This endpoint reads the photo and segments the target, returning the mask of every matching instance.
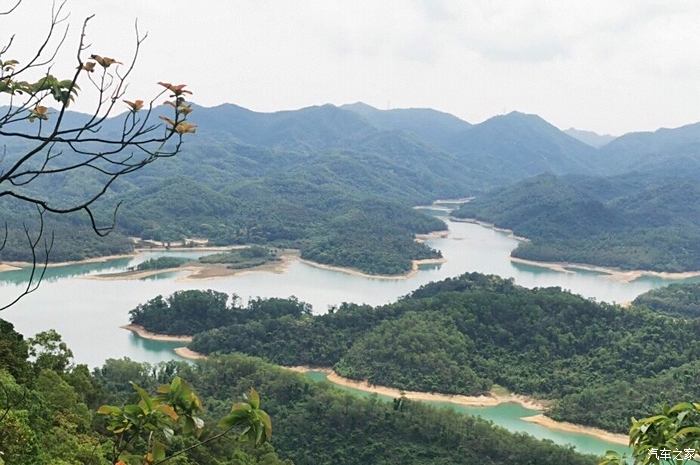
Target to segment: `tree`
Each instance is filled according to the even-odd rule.
[[[112,451],[112,462],[121,465],[141,463],[145,465],[160,465],[191,450],[228,435],[238,429],[237,440],[250,442],[257,446],[269,440],[272,433],[271,419],[266,412],[260,408],[260,397],[256,390],[251,388],[245,402],[234,403],[229,413],[219,423],[220,432],[202,440],[198,440],[205,428],[204,421],[198,416],[202,408],[201,400],[184,380],[176,376],[171,383],[158,387],[156,396],[152,396],[138,385],[131,383],[139,398],[139,402],[118,407],[105,405],[99,408],[98,413],[107,417],[107,429],[115,435]],[[174,452],[167,454],[167,444],[171,443],[176,435],[196,438],[195,443]],[[132,450],[134,444],[145,444],[145,452]]]
[[[671,407],[667,407],[659,414],[638,420],[633,419],[629,434],[633,463],[641,465],[662,464],[684,465],[688,463],[697,463],[696,459],[700,452],[700,403],[683,402]],[[614,451],[608,451],[604,458],[599,465],[624,465],[628,463],[627,458]]]
[[[112,210],[107,224],[102,224],[95,210],[96,204],[120,177],[141,169],[159,159],[174,156],[179,152],[185,135],[195,132],[196,127],[186,119],[191,110],[184,97],[190,93],[183,84],[158,83],[163,89],[147,102],[141,99],[126,100],[128,80],[135,67],[140,49],[148,34],[141,34],[135,23],[135,47],[132,58],[125,64],[111,57],[94,53],[86,40],[88,23],[94,16],[89,16],[83,21],[76,49],[75,70],[71,76],[57,77],[52,74],[58,53],[65,45],[70,26],[64,2],[52,5],[48,29],[40,46],[30,57],[13,56],[14,34],[0,43],[0,132],[3,142],[0,152],[0,200],[15,209],[30,208],[35,216],[32,221],[24,220],[17,230],[24,238],[31,253],[31,273],[26,286],[16,298],[0,307],[4,310],[37,289],[44,275],[53,244],[53,233],[45,229],[45,214],[62,215],[81,213],[86,216],[93,232],[104,237],[114,229],[119,203]],[[76,197],[65,196],[55,190],[67,176],[83,176],[91,182],[84,195]],[[0,30],[9,31],[12,25],[8,19],[23,3],[18,0],[4,9],[0,6]],[[67,110],[79,96],[91,102],[92,110],[87,116],[78,117]],[[0,252],[7,245],[10,228],[5,220],[4,233],[0,229]],[[165,95],[170,115],[159,114],[158,103]],[[128,110],[117,117],[112,117],[121,109]]]

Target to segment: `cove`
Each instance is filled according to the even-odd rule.
[[[608,450],[614,450],[623,453],[629,452],[628,448],[620,445],[607,442],[585,434],[557,431],[546,428],[542,426],[525,421],[521,418],[541,413],[535,410],[529,409],[515,403],[504,403],[496,406],[484,407],[469,407],[446,402],[421,401],[436,407],[445,408],[460,413],[474,416],[478,416],[512,432],[525,433],[540,439],[549,440],[557,444],[573,446],[579,452],[598,456],[602,455]],[[372,393],[351,387],[331,383],[334,387],[359,397],[366,397],[375,396],[388,402],[393,401],[392,397]],[[310,371],[303,374],[306,378],[316,382],[328,382],[326,373],[319,371]]]
[[[143,252],[132,258],[120,258],[101,263],[86,263],[49,268],[40,289],[3,313],[2,317],[13,323],[20,332],[28,336],[44,330],[55,329],[60,332],[73,351],[77,362],[98,366],[108,358],[129,357],[137,361],[156,362],[173,359],[172,347],[178,344],[142,340],[120,327],[128,322],[128,311],[159,294],[168,295],[181,289],[209,289],[236,294],[245,299],[252,297],[296,297],[311,304],[315,313],[325,313],[329,307],[345,301],[378,305],[391,302],[424,284],[473,271],[515,278],[515,282],[526,287],[558,286],[584,296],[610,302],[628,302],[647,290],[672,282],[656,277],[644,277],[628,283],[617,281],[604,274],[591,272],[559,272],[541,267],[515,263],[510,260],[510,253],[517,245],[517,241],[507,234],[473,223],[454,222],[444,218],[450,231],[447,237],[429,239],[426,243],[442,252],[447,262],[440,264],[422,265],[417,273],[405,279],[379,279],[320,268],[300,261],[291,261],[283,272],[259,271],[206,279],[187,279],[182,272],[163,273],[141,280],[102,280],[88,279],[89,275],[119,272],[150,258],[165,255],[195,258],[212,252],[197,251]],[[26,270],[0,272],[0,301],[8,302],[20,292],[28,274]]]
[[[143,252],[132,258],[120,258],[101,263],[87,263],[50,268],[40,289],[4,312],[2,317],[13,323],[20,332],[28,336],[49,329],[58,330],[74,352],[76,362],[99,367],[106,359],[128,357],[136,361],[157,362],[177,358],[172,349],[183,344],[145,340],[119,327],[128,322],[128,312],[137,305],[159,294],[166,295],[181,289],[212,289],[244,297],[287,297],[293,295],[313,305],[315,313],[324,313],[328,307],[345,301],[375,305],[388,303],[426,283],[473,271],[515,278],[516,283],[527,287],[556,286],[599,300],[625,302],[652,288],[665,285],[671,282],[660,278],[646,277],[627,283],[612,280],[604,274],[589,272],[563,273],[540,267],[513,263],[509,254],[518,244],[509,234],[472,223],[454,222],[444,217],[449,229],[449,236],[442,238],[432,238],[426,243],[442,252],[447,261],[443,264],[423,265],[419,272],[406,279],[377,279],[320,268],[298,261],[292,261],[282,273],[263,271],[202,280],[186,279],[181,272],[165,273],[141,280],[103,280],[87,279],[90,275],[123,271],[147,259],[165,255],[195,258],[210,253],[201,251]],[[550,439],[560,444],[574,444],[580,451],[599,454],[619,446],[586,435],[555,431],[523,421],[521,417],[536,413],[513,404],[504,404],[494,407],[463,407],[448,403],[447,407],[468,413],[480,415],[509,430],[525,432],[539,438]],[[0,272],[0,301],[9,301],[19,292],[28,275],[26,270]]]

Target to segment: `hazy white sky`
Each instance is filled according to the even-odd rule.
[[[252,0],[248,1],[180,0],[68,0],[72,32],[66,43],[66,57],[73,57],[80,21],[89,14],[97,14],[88,30],[94,53],[126,59],[133,51],[133,20],[138,18],[142,30],[150,32],[128,94],[135,98],[154,94],[157,80],[187,83],[195,94],[193,100],[207,107],[228,101],[262,112],[327,103],[339,104],[362,101],[378,107],[433,107],[475,123],[512,109],[540,115],[560,128],[571,127],[614,133],[676,126],[700,120],[700,1],[694,0],[555,0],[405,0],[401,1],[351,0]],[[8,57],[25,58],[36,45],[49,20],[51,1],[28,0],[10,17],[0,17],[0,39],[16,31],[16,44]]]

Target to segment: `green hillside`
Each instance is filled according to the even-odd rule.
[[[278,364],[332,367],[343,376],[408,390],[473,395],[486,394],[495,384],[512,391],[554,401],[549,414],[555,418],[625,433],[631,416],[639,418],[654,412],[659,404],[674,403],[699,395],[697,378],[700,347],[695,340],[699,320],[679,320],[659,315],[640,307],[628,309],[594,302],[555,288],[529,290],[515,285],[510,280],[473,273],[427,285],[395,303],[375,308],[347,303],[324,315],[312,316],[307,306],[293,299],[252,300],[247,306],[225,306],[226,295],[221,293],[218,305],[202,314],[202,305],[187,306],[185,296],[175,295],[169,306],[162,305],[160,297],[142,305],[132,313],[133,321],[151,330],[172,333],[182,328],[199,328],[188,331],[196,335],[189,347],[200,353],[239,352],[256,355]]]
[[[630,174],[612,178],[562,177],[543,175],[480,196],[453,213],[455,217],[483,220],[514,231],[518,235],[527,237],[531,242],[520,243],[513,256],[534,260],[571,262],[634,269],[675,272],[700,270],[700,188],[691,176],[679,176],[672,179],[641,174]]]

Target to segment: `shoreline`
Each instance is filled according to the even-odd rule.
[[[342,377],[329,368],[302,366],[288,366],[276,365],[281,369],[303,374],[310,371],[325,372],[327,381],[333,384],[375,394],[391,397],[398,397],[402,395],[411,400],[425,402],[441,402],[470,407],[493,407],[506,403],[516,403],[525,408],[537,411],[544,411],[548,406],[547,401],[538,400],[528,396],[515,394],[499,394],[492,391],[489,395],[470,396],[454,394],[444,394],[432,392],[406,391],[392,387],[373,385],[366,381],[360,381]],[[568,422],[554,420],[541,413],[520,418],[524,421],[537,424],[548,429],[587,435],[612,443],[620,445],[628,445],[628,438],[624,435],[607,431],[599,428],[580,425]],[[133,332],[138,336],[147,339],[170,342],[191,342],[192,336],[172,336],[154,333],[146,330],[140,325],[129,324],[121,327]],[[207,359],[207,356],[183,346],[174,348],[173,352],[181,358],[194,361]]]
[[[248,268],[239,269],[227,267],[225,264],[212,264],[200,263],[194,260],[179,267],[150,270],[141,270],[125,271],[114,273],[86,275],[81,277],[82,279],[101,280],[107,281],[118,280],[138,280],[164,273],[185,273],[185,275],[177,278],[177,280],[186,281],[194,281],[240,275],[253,272],[270,271],[268,272],[281,273],[286,269],[291,261],[297,257],[297,253],[286,251],[280,255],[278,260]]]
[[[530,242],[530,239],[523,236],[519,236],[515,234],[512,230],[496,226],[495,224],[486,222],[471,218],[458,218],[453,216],[449,216],[449,220],[455,222],[469,223],[476,224],[489,229],[505,234],[509,237],[513,238],[519,242]]]
[[[187,347],[183,346],[184,347],[180,347],[173,349],[173,350],[177,355],[185,359],[192,360],[202,360],[207,358],[207,356],[203,354],[196,352],[192,350]]]
[[[400,397],[402,392],[407,399],[419,401],[442,402],[471,407],[493,407],[505,403],[516,403],[527,409],[542,411],[547,408],[547,403],[527,396],[512,394],[496,394],[492,392],[488,395],[471,396],[456,394],[446,394],[433,392],[407,391],[396,388],[371,384],[367,381],[361,381],[345,378],[329,368],[316,368],[304,366],[297,366],[289,367],[283,366],[282,368],[300,373],[305,373],[311,371],[324,372],[327,376],[327,380],[333,384],[390,397]]]
[[[119,327],[129,331],[144,339],[145,339],[163,342],[185,342],[189,343],[193,340],[193,336],[177,335],[169,335],[150,332],[140,325],[132,324],[128,324]]]
[[[543,414],[538,414],[533,416],[523,417],[521,419],[528,422],[542,426],[549,429],[572,433],[584,434],[592,436],[602,440],[620,445],[629,446],[629,439],[625,434],[613,433],[596,427],[584,426],[564,421],[557,421]]]
[[[5,263],[0,263],[0,272],[13,271],[19,270],[22,268],[15,266]]]
[[[619,268],[581,263],[567,262],[551,262],[526,259],[510,255],[510,262],[517,263],[544,268],[563,273],[576,273],[577,268],[579,270],[605,274],[607,278],[624,283],[629,283],[646,276],[659,278],[665,280],[682,280],[691,278],[700,277],[700,270],[696,271],[674,272],[664,272],[649,270],[627,270]],[[531,242],[528,238],[515,235],[513,231],[508,229],[497,227],[494,223],[489,223],[474,219],[463,219],[450,216],[449,219],[455,222],[463,222],[476,224],[505,234],[515,239],[520,242]]]
[[[217,252],[246,247],[244,246],[232,245],[234,246],[217,246],[195,247],[157,247],[135,248],[133,252],[93,257],[77,260],[73,260],[58,262],[51,262],[46,265],[50,268],[95,263],[101,263],[113,260],[127,258],[133,258],[143,253],[168,251],[169,252],[195,252],[199,251],[208,252],[208,251]],[[20,261],[6,261],[0,263],[0,272],[14,270],[33,266],[31,262]],[[37,266],[43,266],[43,264],[37,263]]]
[[[700,276],[700,271],[674,272],[662,272],[647,270],[625,270],[618,268],[586,264],[567,262],[548,262],[525,259],[511,256],[510,258],[511,262],[517,263],[569,273],[574,273],[578,270],[593,272],[603,274],[608,278],[623,283],[629,283],[646,276],[672,281],[683,280]]]
[[[342,377],[329,368],[315,368],[304,366],[283,367],[281,368],[300,373],[311,371],[319,371],[325,373],[330,383],[363,391],[391,397],[399,397],[402,393],[410,400],[434,402],[442,402],[471,407],[491,407],[506,403],[516,403],[528,409],[543,411],[547,406],[545,402],[522,395],[512,394],[505,395],[492,393],[488,395],[474,396],[456,395],[411,391],[403,391],[399,389],[382,386],[371,385],[366,381],[357,381]],[[522,420],[537,424],[548,429],[587,435],[615,444],[628,446],[629,442],[628,437],[622,434],[614,433],[598,428],[580,425],[568,422],[554,420],[541,413],[531,416],[521,417]]]
[[[420,271],[420,265],[427,264],[439,264],[446,263],[446,258],[437,258],[412,260],[412,266],[411,270],[403,274],[395,275],[375,275],[366,273],[354,268],[323,264],[315,262],[299,257],[298,261],[315,268],[344,273],[349,275],[361,277],[369,279],[390,280],[402,280],[409,279]]]

